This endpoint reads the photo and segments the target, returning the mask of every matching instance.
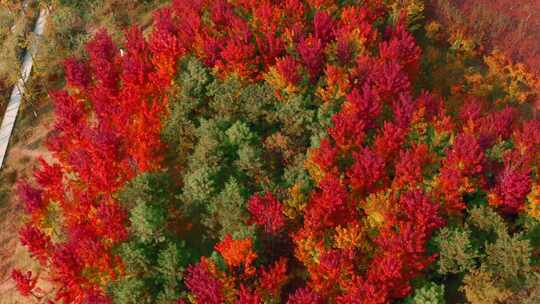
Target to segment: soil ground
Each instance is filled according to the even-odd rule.
[[[46,275],[41,273],[37,263],[31,259],[27,251],[20,243],[18,237],[18,230],[24,222],[24,211],[14,192],[14,181],[30,175],[40,156],[47,160],[51,158],[44,146],[43,142],[52,126],[53,120],[53,113],[50,106],[43,106],[37,111],[38,115],[30,126],[22,133],[17,134],[18,141],[12,144],[7,155],[5,166],[1,169],[1,173],[4,178],[0,180],[7,187],[4,199],[0,199],[0,304],[15,304],[40,303],[35,299],[21,297],[17,291],[10,275],[12,268],[27,270],[31,270],[42,278]],[[39,287],[44,290],[48,289],[44,281],[40,280]]]

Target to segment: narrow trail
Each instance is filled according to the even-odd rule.
[[[14,125],[16,121],[17,116],[20,107],[25,85],[31,73],[33,63],[33,59],[38,50],[39,39],[36,38],[26,52],[22,63],[20,77],[17,83],[14,87],[0,127],[0,168],[2,167],[6,155]],[[42,36],[48,14],[48,10],[44,7],[40,12],[34,28],[33,34],[38,38]]]
[[[42,273],[39,266],[29,255],[27,250],[20,242],[18,238],[18,232],[24,221],[24,212],[18,200],[15,195],[10,195],[8,201],[0,207],[0,304],[34,304],[41,303],[35,299],[22,297],[16,290],[14,282],[10,278],[11,269],[16,268],[26,270],[31,270],[36,274],[40,274],[40,278],[45,280],[39,280],[38,285],[44,290],[49,290],[48,281],[45,279],[46,275]],[[6,157],[3,169],[9,172],[17,172],[17,178],[30,175],[33,167],[40,156],[47,161],[52,161],[52,156],[41,143],[46,139],[54,121],[54,116],[52,111],[45,112],[42,108],[35,127],[33,127],[29,135],[18,141],[10,146],[10,154]]]
[[[46,160],[50,157],[40,144],[46,137],[52,121],[52,113],[45,113],[36,118],[36,125],[29,134],[15,143],[10,143],[15,122],[23,99],[25,83],[29,78],[32,70],[33,60],[38,51],[40,38],[43,34],[48,14],[47,9],[41,9],[33,30],[33,34],[36,38],[27,50],[23,58],[19,79],[13,90],[0,127],[0,169],[6,173],[14,173],[20,177],[29,171],[38,156],[43,156]],[[16,290],[15,285],[10,276],[11,270],[15,268],[30,270],[37,274],[41,274],[39,267],[29,256],[28,252],[20,243],[18,239],[18,231],[24,218],[22,209],[15,196],[10,195],[8,200],[0,208],[0,304],[26,304],[41,303],[35,299],[22,297]]]

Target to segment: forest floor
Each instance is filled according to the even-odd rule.
[[[31,259],[27,251],[18,240],[18,231],[24,220],[24,214],[22,207],[14,194],[15,181],[30,175],[33,169],[37,164],[40,156],[49,161],[51,157],[43,143],[52,126],[54,116],[51,105],[42,105],[38,110],[38,115],[32,125],[25,128],[24,132],[19,129],[18,140],[10,147],[2,173],[2,178],[0,182],[10,184],[9,189],[5,189],[5,197],[0,199],[0,304],[11,304],[40,303],[34,299],[21,297],[16,290],[14,283],[11,279],[10,275],[12,268],[28,269],[38,274],[40,273],[37,263]],[[41,286],[43,290],[47,290],[47,286]]]

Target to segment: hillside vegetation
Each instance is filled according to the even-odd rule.
[[[29,178],[20,178],[15,188],[26,215],[18,236],[40,269],[40,275],[18,266],[10,273],[21,295],[32,301],[47,303],[107,303],[244,304],[267,303],[309,304],[446,303],[540,303],[539,251],[540,247],[540,121],[536,111],[540,89],[535,63],[521,56],[534,50],[513,52],[499,41],[506,30],[473,26],[485,18],[464,1],[447,1],[217,0],[176,0],[164,3],[148,1],[120,10],[122,1],[50,2],[52,26],[39,58],[42,64],[34,77],[48,80],[37,100],[54,103],[54,121],[44,144],[50,157],[38,163]],[[151,21],[143,18],[154,8]],[[508,16],[520,21],[521,14]]]

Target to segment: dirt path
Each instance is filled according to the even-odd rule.
[[[18,268],[26,270],[31,270],[35,273],[40,273],[38,265],[30,257],[27,251],[20,243],[18,237],[18,231],[24,220],[24,212],[12,189],[6,204],[0,207],[0,300],[0,304],[16,304],[39,303],[33,299],[21,297],[16,290],[14,283],[10,278],[10,273],[13,268]],[[23,178],[30,175],[37,162],[38,157],[43,157],[47,160],[50,160],[50,155],[43,146],[43,142],[52,126],[53,114],[48,108],[47,112],[40,114],[35,126],[25,132],[20,141],[12,145],[6,158],[3,170],[9,175],[12,174],[18,179]],[[47,288],[42,285],[43,289]]]
[[[21,77],[20,78],[14,87],[0,127],[0,168],[2,166],[8,147],[19,110],[24,92],[25,82],[26,84],[32,70],[33,63],[33,59],[38,51],[39,47],[39,40],[37,40],[32,42],[23,59],[20,73]],[[34,27],[33,34],[37,37],[41,37],[43,33],[48,15],[48,10],[45,8],[41,8],[38,18]]]
[[[24,130],[17,130],[21,132],[20,140],[15,142],[12,138],[12,134],[22,100],[24,84],[30,76],[33,63],[33,58],[39,47],[37,41],[29,47],[24,57],[21,68],[21,77],[14,88],[0,127],[0,160],[1,172],[4,176],[2,188],[9,187],[7,196],[0,200],[0,304],[33,303],[37,301],[20,297],[10,277],[11,272],[13,268],[30,269],[39,274],[38,266],[30,257],[26,250],[20,243],[18,237],[18,232],[24,220],[24,213],[13,192],[13,185],[16,179],[26,177],[33,167],[39,155],[47,156],[41,144],[48,132],[52,118],[52,112],[45,110],[41,116],[36,118],[34,127],[24,126]],[[34,35],[42,36],[48,13],[47,9],[41,9],[39,16],[34,27]],[[10,144],[9,152],[7,149]]]

